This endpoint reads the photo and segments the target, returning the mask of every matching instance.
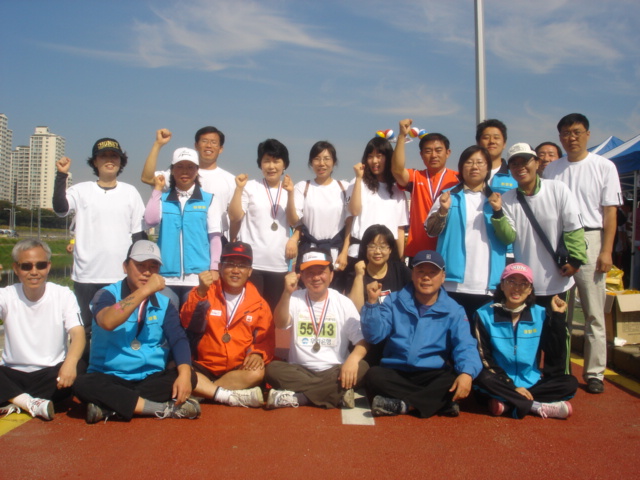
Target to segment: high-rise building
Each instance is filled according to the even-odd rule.
[[[16,192],[15,201],[16,205],[29,209],[38,207],[51,209],[56,169],[55,162],[65,154],[65,139],[50,132],[48,127],[38,126],[31,137],[29,146],[19,146],[12,153],[11,183]]]
[[[4,114],[0,114],[0,200],[4,200],[11,201],[11,174],[12,140],[13,133],[12,130],[8,129],[8,117]]]

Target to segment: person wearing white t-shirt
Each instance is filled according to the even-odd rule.
[[[332,287],[341,292],[346,289],[346,279],[343,273],[347,265],[350,229],[350,222],[348,231],[344,224],[348,214],[347,205],[347,182],[333,179],[332,173],[338,161],[335,147],[327,141],[318,141],[310,149],[308,165],[315,174],[315,179],[298,182],[294,187],[293,182],[284,182],[284,188],[288,190],[287,218],[290,225],[298,225],[290,241],[295,242],[299,240],[298,249],[301,253],[312,246],[331,249],[335,269]]]
[[[53,207],[56,214],[60,216],[75,214],[75,240],[73,252],[74,262],[71,278],[74,282],[74,292],[79,304],[88,340],[90,339],[92,319],[89,305],[96,292],[102,288],[121,279],[123,274],[119,264],[132,243],[146,237],[143,224],[144,204],[136,187],[116,180],[127,164],[128,157],[116,140],[109,138],[104,138],[95,142],[92,151],[92,155],[87,162],[99,180],[95,182],[83,182],[66,189],[68,173],[72,162],[68,157],[62,157],[56,162],[57,172],[54,186]],[[89,343],[87,340],[85,357],[88,361]]]
[[[400,257],[404,255],[405,237],[405,228],[408,224],[407,205],[405,193],[399,189],[391,170],[392,164],[393,149],[387,138],[375,137],[367,143],[360,163],[354,165],[355,178],[351,183],[348,190],[349,210],[353,218],[349,251],[349,275],[353,277],[353,267],[357,261],[359,246],[364,233],[370,225],[381,224],[386,225],[392,232],[397,243]],[[352,284],[353,278],[350,278],[348,284]]]
[[[574,284],[573,276],[587,261],[583,226],[576,199],[567,186],[559,181],[540,179],[537,173],[539,161],[531,147],[524,143],[517,143],[510,148],[508,154],[508,165],[513,176],[518,183],[518,188],[508,191],[501,196],[496,192],[488,199],[494,211],[491,221],[499,239],[508,245],[513,242],[515,261],[529,265],[533,271],[536,302],[551,312],[551,302],[554,295],[558,295],[562,300],[566,300],[566,293]],[[560,267],[556,262],[533,227],[520,202],[518,196],[528,205],[552,247],[556,248],[563,239],[568,253],[568,262]]]
[[[585,318],[584,379],[587,383],[587,391],[591,393],[601,393],[605,390],[603,382],[607,356],[604,310],[606,278],[606,273],[611,269],[613,245],[617,226],[617,207],[622,203],[619,176],[614,164],[610,160],[587,151],[587,144],[590,136],[588,119],[583,114],[575,113],[563,117],[557,126],[561,143],[567,152],[566,156],[548,165],[544,172],[544,177],[564,182],[576,196],[584,224],[588,260],[575,277]]]
[[[53,402],[68,396],[77,375],[87,368],[80,360],[85,346],[85,336],[77,300],[69,288],[46,282],[51,266],[51,250],[46,243],[33,239],[18,241],[12,250],[13,270],[20,282],[0,290],[0,318],[4,319],[5,343],[0,364],[0,417],[23,410],[33,417],[38,416],[46,420],[52,420],[54,415]],[[71,341],[67,347],[69,337]]]
[[[233,194],[235,187],[234,175],[223,169],[218,164],[218,157],[224,151],[225,134],[213,126],[206,126],[198,130],[195,135],[194,149],[198,152],[199,162],[199,168],[198,173],[200,185],[203,190],[214,195],[214,202],[218,203],[221,214],[222,235],[227,240],[232,240],[238,232],[239,224],[231,228],[227,212],[229,203]],[[160,171],[156,171],[158,156],[162,147],[172,139],[172,132],[164,128],[156,131],[156,138],[145,162],[141,177],[142,182],[151,186],[155,186],[154,179],[161,174],[166,178],[170,178],[170,169]],[[164,189],[169,189],[167,184]]]
[[[301,256],[299,268],[301,273],[289,272],[285,278],[283,294],[274,312],[274,321],[277,328],[291,331],[291,343],[288,362],[273,361],[266,367],[265,380],[273,387],[268,396],[267,408],[295,407],[309,403],[319,407],[334,408],[339,406],[354,408],[354,389],[361,385],[368,366],[364,359],[367,349],[360,326],[360,317],[352,301],[329,287],[333,274],[333,262],[329,251],[318,248],[312,248]],[[300,278],[305,286],[304,290],[296,290]],[[349,345],[354,346],[350,354]]]
[[[241,222],[239,240],[251,245],[253,250],[253,269],[250,279],[273,311],[280,298],[283,288],[283,280],[288,269],[287,260],[294,257],[296,252],[290,241],[290,227],[285,213],[289,194],[283,186],[283,182],[291,182],[287,175],[281,183],[281,178],[289,164],[289,153],[287,147],[276,139],[268,139],[258,145],[257,154],[257,163],[264,177],[260,180],[249,180],[247,174],[241,174],[236,177],[236,188],[229,207],[229,215],[232,222]]]

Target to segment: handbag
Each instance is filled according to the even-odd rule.
[[[569,263],[569,253],[566,247],[563,236],[561,236],[558,245],[556,249],[553,248],[549,240],[543,231],[539,223],[535,218],[533,213],[524,196],[521,191],[517,190],[516,194],[517,198],[532,226],[543,243],[543,244],[554,260],[554,261],[560,270],[565,264]]]

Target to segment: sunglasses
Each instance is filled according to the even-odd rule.
[[[37,270],[44,270],[49,266],[49,262],[45,261],[42,261],[34,263],[29,262],[19,263],[18,266],[20,270],[27,272],[31,271],[34,267],[34,265]]]

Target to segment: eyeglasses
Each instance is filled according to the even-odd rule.
[[[333,157],[329,156],[325,156],[321,157],[319,156],[312,159],[312,163],[333,163],[334,160]]]
[[[367,245],[367,250],[370,251],[376,251],[376,250],[384,253],[385,252],[390,251],[390,247],[387,245],[382,245],[371,244]]]
[[[34,267],[34,265],[37,270],[44,270],[49,266],[49,262],[47,261],[42,261],[34,263],[29,262],[19,263],[18,265],[20,270],[27,272],[30,272]]]
[[[471,167],[476,166],[478,167],[487,166],[487,162],[483,160],[471,161],[473,160],[468,160],[463,163],[464,168],[465,167]]]
[[[198,141],[203,145],[216,146],[220,145],[219,144],[219,142],[215,140],[202,139]]]
[[[560,137],[563,138],[567,139],[565,138],[575,137],[576,139],[581,137],[582,135],[586,133],[586,130],[572,130],[570,131],[564,131],[560,132]]]
[[[252,266],[245,264],[236,263],[228,262],[220,262],[223,267],[223,268],[230,269],[237,269],[243,272],[248,270]]]
[[[515,288],[528,289],[531,285],[531,283],[527,282],[517,282],[511,279],[507,278],[506,280],[505,278],[505,283],[509,285],[510,287]]]

